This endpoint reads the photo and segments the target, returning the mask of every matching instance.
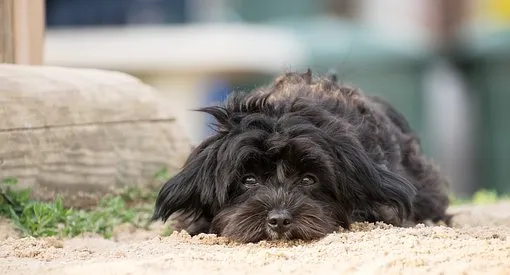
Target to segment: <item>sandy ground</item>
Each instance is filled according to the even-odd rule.
[[[493,205],[477,206],[465,206],[453,208],[450,212],[459,214],[454,220],[456,225],[453,229],[441,226],[428,227],[421,225],[414,228],[397,228],[382,224],[359,224],[350,232],[335,233],[313,243],[272,243],[264,242],[246,245],[231,243],[224,239],[209,235],[190,237],[186,234],[174,232],[172,236],[160,238],[161,224],[148,232],[135,231],[128,227],[120,228],[113,241],[92,236],[61,240],[52,238],[40,239],[16,237],[5,221],[0,221],[0,274],[163,274],[291,274],[295,275],[316,273],[339,274],[510,274],[510,201]]]

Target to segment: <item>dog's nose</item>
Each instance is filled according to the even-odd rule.
[[[285,210],[272,210],[268,215],[268,226],[272,229],[276,231],[284,231],[288,229],[292,221],[292,218],[289,212]]]

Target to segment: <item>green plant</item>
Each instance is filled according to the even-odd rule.
[[[171,176],[170,176],[168,171],[166,167],[164,167],[157,171],[154,176],[155,179],[160,181],[164,181],[168,180]]]
[[[450,204],[454,206],[459,205],[467,204],[471,202],[471,200],[470,198],[460,197],[462,198],[457,197],[453,194],[450,194],[449,199],[450,197]]]
[[[28,204],[30,196],[30,190],[16,191],[12,191],[10,187],[19,184],[17,180],[13,178],[4,178],[0,183],[0,215],[10,217],[13,212],[18,214],[22,212],[24,208],[24,206]]]
[[[17,229],[21,231],[24,235],[28,235],[36,237],[49,236],[57,235],[58,231],[58,225],[64,222],[69,211],[63,207],[61,198],[58,196],[54,203],[30,202],[23,206],[23,210],[19,214],[12,210],[10,218],[12,219]]]
[[[145,228],[149,226],[152,204],[156,195],[152,190],[145,191],[138,188],[129,188],[120,194],[108,196],[102,199],[94,209],[89,210],[66,208],[61,198],[57,197],[54,202],[42,202],[30,200],[30,190],[15,191],[10,188],[17,184],[17,180],[10,178],[0,181],[0,215],[9,218],[17,229],[24,235],[37,237],[52,236],[72,237],[87,232],[99,234],[107,238],[111,237],[115,226],[125,223],[129,223],[140,228]]]
[[[165,236],[163,237],[169,236],[173,233],[174,229],[169,226],[167,226],[161,234],[161,236]]]
[[[495,190],[480,189],[480,190],[475,193],[472,200],[474,204],[484,204],[493,203],[497,202],[500,198],[500,197]]]
[[[487,189],[480,189],[474,193],[472,197],[466,198],[458,198],[453,195],[453,193],[450,197],[450,201],[452,202],[452,205],[473,204],[477,205],[495,203],[499,201],[504,200],[510,199],[509,195],[504,195],[498,194],[495,190]]]

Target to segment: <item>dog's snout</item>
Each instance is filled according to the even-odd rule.
[[[282,232],[287,230],[288,229],[292,222],[292,218],[289,212],[285,210],[272,210],[268,215],[268,226],[273,230]]]

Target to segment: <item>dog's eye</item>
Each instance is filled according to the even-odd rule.
[[[249,186],[253,186],[258,184],[258,180],[253,176],[245,176],[242,181],[244,185]]]
[[[309,186],[315,184],[317,181],[315,177],[311,175],[306,175],[299,181],[300,185],[305,186]]]

